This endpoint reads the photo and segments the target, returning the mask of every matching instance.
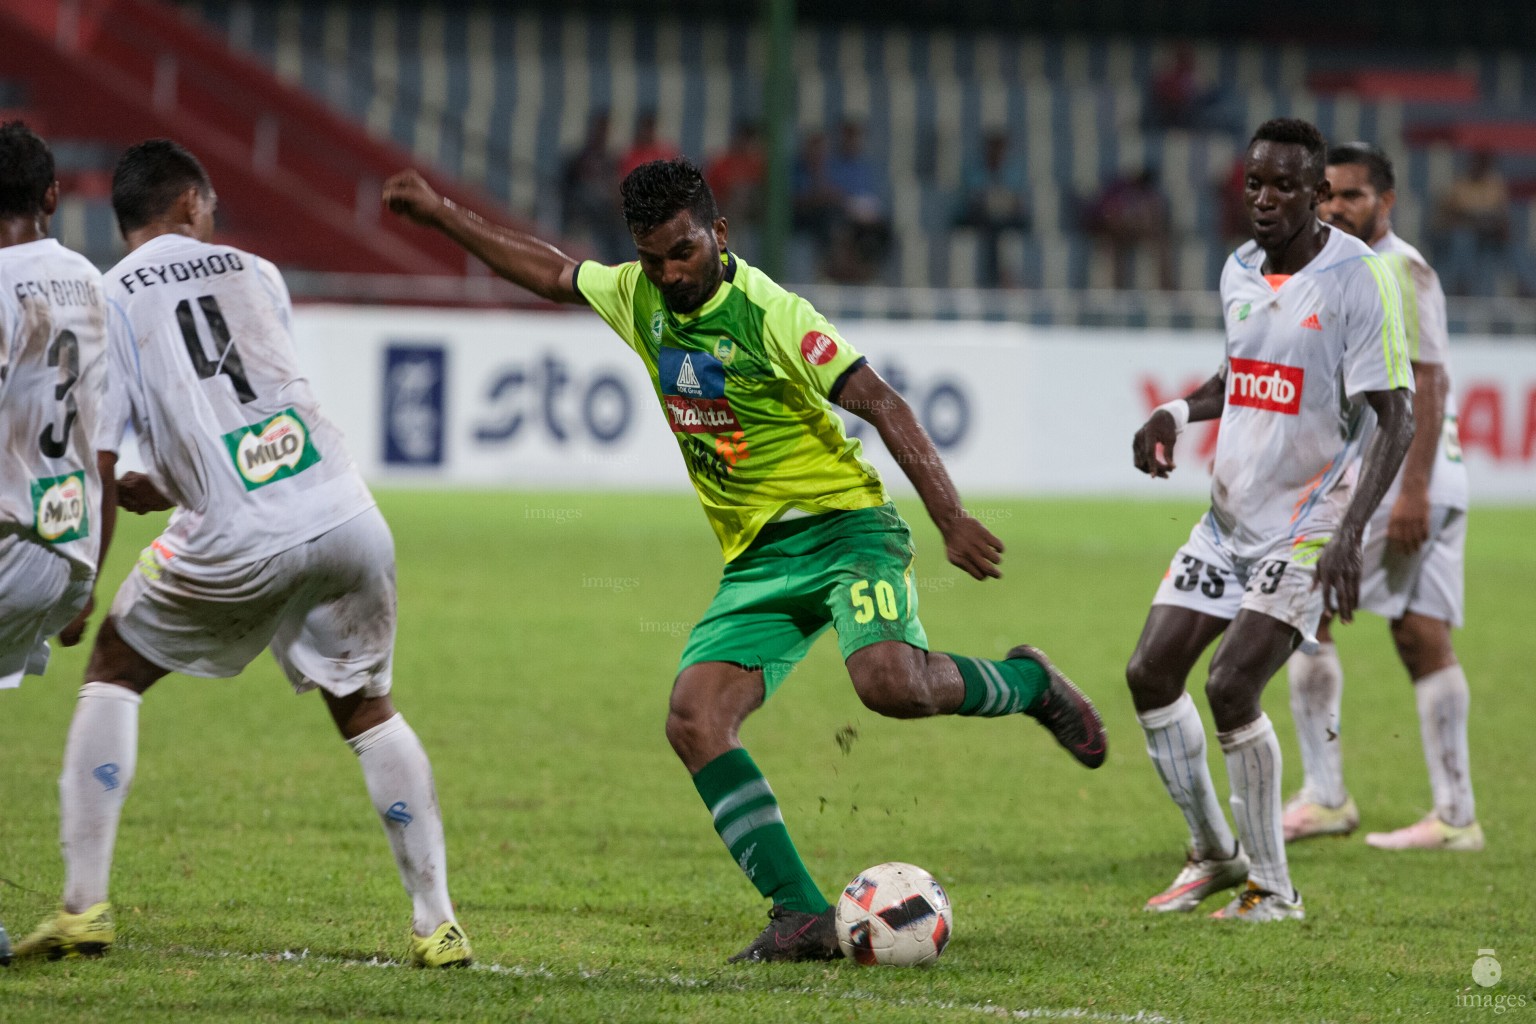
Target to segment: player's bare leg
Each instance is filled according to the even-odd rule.
[[[1249,865],[1227,823],[1209,772],[1204,725],[1194,701],[1186,691],[1186,678],[1204,651],[1227,628],[1226,620],[1172,605],[1153,605],[1125,673],[1146,739],[1147,751],[1170,796],[1183,813],[1191,835],[1186,864],[1168,888],[1148,899],[1145,910],[1190,912],[1212,893],[1241,884],[1247,878]]]
[[[1428,848],[1458,850],[1479,850],[1485,841],[1476,817],[1471,783],[1467,730],[1470,691],[1452,646],[1450,624],[1441,619],[1410,612],[1392,623],[1392,634],[1398,654],[1413,681],[1421,728],[1421,736],[1436,809],[1422,821],[1388,833],[1370,833],[1366,839],[1370,845],[1386,849]]]
[[[116,938],[107,894],[111,862],[121,811],[135,773],[138,736],[138,714],[142,694],[167,671],[149,662],[122,639],[109,615],[99,629],[69,730],[60,780],[61,844],[66,871],[62,910],[16,945],[17,957],[96,956],[106,952]]]
[[[322,690],[327,708],[344,739],[357,755],[371,799],[389,841],[404,886],[413,903],[411,959],[416,965],[426,967],[467,967],[472,956],[468,940],[455,919],[447,885],[447,861],[442,819],[429,759],[415,732],[394,708],[388,695],[368,696],[361,691],[338,697]]]
[[[1302,789],[1285,804],[1283,825],[1286,842],[1317,836],[1346,835],[1354,831],[1359,822],[1358,809],[1343,780],[1341,729],[1343,671],[1331,633],[1331,623],[1326,616],[1317,629],[1318,650],[1314,652],[1296,651],[1288,660],[1290,699],[1304,773]]]
[[[1014,648],[1005,659],[997,660],[926,651],[903,642],[891,640],[871,644],[851,653],[845,662],[856,691],[867,708],[888,717],[906,719],[945,714],[990,717],[1023,713],[1035,718],[1082,764],[1094,769],[1104,762],[1106,745],[1102,721],[1090,700],[1037,649],[1026,645]]]
[[[1233,620],[1212,660],[1206,691],[1226,760],[1231,790],[1230,803],[1237,829],[1250,859],[1248,889],[1214,916],[1229,920],[1262,921],[1303,918],[1302,902],[1289,876],[1282,822],[1280,746],[1273,726],[1259,703],[1266,684],[1290,656],[1300,637],[1295,627],[1267,615],[1244,608]]]
[[[763,896],[773,900],[768,927],[748,946],[732,957],[732,961],[825,960],[840,957],[830,906],[805,867],[790,838],[772,788],[738,740],[740,726],[765,700],[764,672],[728,662],[711,661],[689,665],[677,676],[671,696],[665,734],[691,776],[720,836],[738,866]]]

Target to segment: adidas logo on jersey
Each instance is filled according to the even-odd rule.
[[[1314,312],[1302,321],[1300,325],[1303,329],[1318,331],[1324,330],[1319,319],[1318,314]]]
[[[1232,405],[1295,415],[1299,414],[1304,375],[1304,369],[1262,361],[1234,358],[1230,360],[1227,402]]]

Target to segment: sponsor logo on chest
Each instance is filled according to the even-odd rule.
[[[223,439],[243,483],[248,491],[297,474],[321,460],[319,452],[314,448],[306,425],[293,409],[288,409],[267,420],[224,435]]]
[[[679,349],[663,346],[658,350],[658,378],[671,427],[674,432],[718,434],[740,431],[741,427],[725,394],[725,370],[721,360],[706,352]]]
[[[1230,361],[1227,397],[1227,404],[1293,415],[1299,414],[1305,373],[1302,368],[1257,360],[1252,360],[1233,357]]]

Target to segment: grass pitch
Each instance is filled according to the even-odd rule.
[[[826,638],[742,736],[776,790],[806,862],[829,896],[861,867],[893,858],[926,866],[955,900],[955,938],[938,966],[917,972],[830,965],[724,965],[764,923],[765,906],[731,862],[661,731],[669,686],[688,629],[713,595],[719,552],[691,497],[411,493],[381,495],[398,547],[401,609],[395,695],[433,758],[448,833],[452,891],[481,966],[468,972],[428,973],[401,968],[409,910],[356,765],[314,695],[295,699],[268,657],[231,682],[168,677],[145,698],[137,778],[123,819],[113,880],[120,943],[105,960],[19,965],[0,972],[0,1021],[426,1020],[955,1022],[994,1019],[1134,1021],[1480,1020],[1497,996],[1513,1019],[1536,1014],[1536,906],[1527,872],[1536,860],[1535,706],[1529,694],[1535,511],[1475,509],[1468,548],[1469,624],[1456,640],[1472,686],[1473,777],[1489,847],[1483,854],[1387,854],[1348,838],[1292,847],[1292,872],[1307,901],[1307,921],[1249,928],[1139,910],[1179,869],[1184,826],[1148,763],[1121,676],[1159,577],[1200,510],[1188,504],[976,501],[974,508],[1008,544],[1003,581],[980,584],[952,568],[915,500],[900,503],[916,529],[921,613],[935,648],[996,656],[1023,640],[1040,644],[1100,703],[1111,734],[1110,762],[1099,772],[1082,771],[1029,720],[889,722],[861,708]],[[16,937],[51,909],[61,886],[55,780],[84,654],[58,651],[48,676],[0,696],[0,879],[0,917]],[[1344,632],[1346,773],[1367,830],[1399,827],[1430,805],[1412,696],[1380,620],[1367,615]],[[158,523],[127,516],[103,579],[103,604]],[[1286,753],[1287,792],[1300,780],[1283,679],[1266,696]],[[1470,975],[1479,950],[1493,948],[1504,980],[1485,990]],[[1212,770],[1225,793],[1223,761],[1212,740]]]

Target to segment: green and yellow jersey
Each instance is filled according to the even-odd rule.
[[[578,265],[575,288],[644,362],[705,511],[728,563],[746,549],[763,526],[793,512],[813,514],[878,506],[888,501],[877,471],[864,459],[860,442],[848,437],[830,402],[847,376],[865,361],[805,299],[788,292],[759,271],[726,252],[724,278],[715,294],[691,314],[674,314],[635,261],[612,268],[589,260]]]

